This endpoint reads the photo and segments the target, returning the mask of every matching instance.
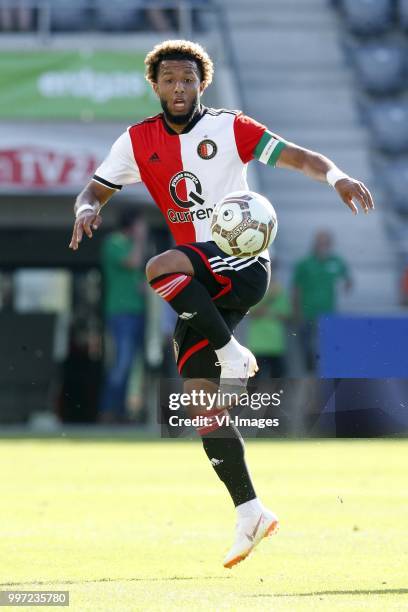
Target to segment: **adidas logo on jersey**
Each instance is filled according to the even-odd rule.
[[[157,153],[156,152],[152,154],[149,159],[149,162],[159,162],[160,160],[160,159]]]

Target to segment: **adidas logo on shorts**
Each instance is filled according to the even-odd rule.
[[[216,458],[212,458],[210,461],[211,465],[214,467],[222,463],[224,460],[220,459],[222,460]]]
[[[198,312],[191,313],[187,312],[183,312],[183,313],[179,315],[179,319],[180,318],[184,320],[188,320],[193,318],[197,313]]]

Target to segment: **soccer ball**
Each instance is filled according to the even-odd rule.
[[[276,213],[271,203],[263,196],[253,191],[236,191],[225,196],[214,208],[211,224],[212,238],[221,250],[230,255],[241,257],[255,256],[270,246],[276,237],[278,225]]]

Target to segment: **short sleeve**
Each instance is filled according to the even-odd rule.
[[[124,185],[141,182],[140,172],[134,157],[132,145],[128,131],[126,131],[114,142],[108,155],[94,173],[93,180],[113,189],[120,190]]]
[[[237,149],[242,162],[247,163],[253,159],[256,146],[262,137],[267,127],[242,113],[236,115],[234,122],[234,132]]]
[[[275,166],[281,152],[285,146],[287,142],[268,130],[266,126],[243,114],[239,113],[236,117],[234,123],[234,130],[237,147],[241,160],[246,163],[255,158],[262,163]]]

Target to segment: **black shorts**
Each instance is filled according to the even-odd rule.
[[[212,241],[181,245],[174,248],[183,252],[190,260],[194,269],[195,278],[205,286],[227,325],[232,332],[253,305],[258,303],[264,296],[268,287],[270,279],[270,261],[261,257],[241,258],[227,255]],[[185,378],[197,378],[218,379],[220,374],[220,367],[215,365],[217,358],[215,353],[208,340],[192,329],[189,325],[188,321],[178,318],[174,333],[174,344],[175,356],[179,373]]]

